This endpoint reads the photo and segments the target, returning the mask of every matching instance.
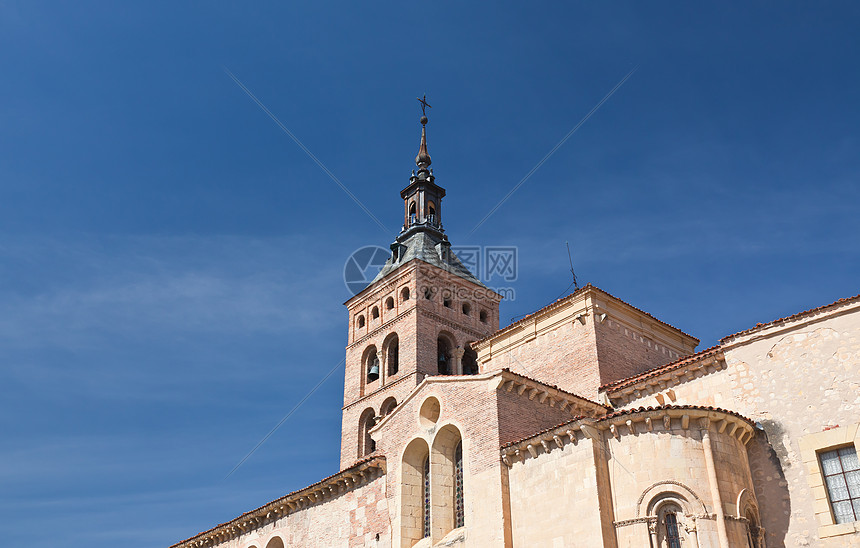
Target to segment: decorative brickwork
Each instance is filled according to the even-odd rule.
[[[392,254],[373,283],[349,300],[340,473],[177,544],[173,548],[375,547],[380,548],[579,546],[609,548],[860,547],[860,523],[843,507],[837,521],[830,505],[856,499],[833,481],[855,481],[854,449],[860,448],[860,295],[724,337],[719,346],[693,354],[699,340],[590,284],[499,331],[499,295],[484,287],[451,251],[441,223],[443,190],[431,172],[424,129],[415,173],[404,191],[404,227],[391,247]],[[837,471],[833,455],[850,460]]]

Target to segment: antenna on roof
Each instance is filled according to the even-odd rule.
[[[569,243],[565,242],[566,243],[570,266],[570,271],[573,279],[571,284],[567,286],[567,287],[553,302],[558,300],[565,296],[571,287],[574,287],[574,290],[578,290],[579,288],[578,284],[572,263],[572,260]],[[534,313],[533,311],[529,313],[512,317],[510,321],[513,323],[519,319],[523,318]]]
[[[570,249],[569,242],[566,241],[567,250],[569,259],[570,269],[571,275],[572,273],[573,282],[572,282],[575,290],[578,290],[579,288],[576,276],[574,271]]]

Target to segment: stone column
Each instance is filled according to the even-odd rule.
[[[462,359],[466,350],[459,346],[451,351],[452,360],[453,362],[451,370],[453,375],[463,375],[462,364]]]
[[[694,524],[684,528],[686,531],[691,541],[692,548],[699,548],[699,546],[696,526]],[[690,519],[695,519],[694,517]]]
[[[648,522],[648,528],[650,539],[650,548],[659,548],[657,529],[658,527],[658,522],[656,517]]]
[[[711,494],[712,502],[716,516],[716,521],[719,543],[720,548],[730,548],[726,527],[725,518],[714,461],[709,431],[710,421],[708,418],[701,418],[700,423],[704,455],[708,476]]]

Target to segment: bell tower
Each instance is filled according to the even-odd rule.
[[[442,226],[442,200],[446,194],[445,189],[436,184],[427,145],[426,126],[428,122],[426,98],[418,100],[422,103],[421,136],[416,165],[408,184],[400,193],[405,209],[403,228],[390,246],[391,254],[379,273],[369,285],[345,303],[349,313],[349,333],[346,351],[341,458],[341,468],[347,467],[375,450],[375,443],[368,432],[379,419],[388,413],[426,377],[432,375],[463,375],[480,373],[476,353],[471,347],[472,343],[498,330],[500,295],[483,284],[466,268],[453,251]]]
[[[427,115],[422,115],[420,121],[422,125],[422,131],[419,151],[415,161],[418,168],[417,173],[413,170],[409,185],[401,191],[401,196],[404,201],[405,211],[404,230],[414,227],[421,227],[443,233],[441,218],[441,202],[445,195],[445,189],[435,184],[435,178],[430,168],[431,158],[427,150],[426,137],[426,125],[428,121]]]

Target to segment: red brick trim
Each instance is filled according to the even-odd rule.
[[[514,385],[531,389],[516,390],[517,395],[530,399],[539,398],[539,402],[554,406],[557,402],[560,408],[569,408],[570,412],[586,411],[590,415],[602,416],[612,408],[607,406],[528,377],[512,372],[508,369],[501,369],[492,372],[475,375],[449,375],[427,376],[388,414],[370,430],[371,433],[376,431],[392,417],[405,407],[405,403],[413,399],[426,385],[461,382],[496,382],[495,389],[499,390],[507,385],[511,391]],[[533,388],[537,393],[530,392]]]
[[[249,511],[230,521],[218,525],[208,530],[173,545],[169,548],[194,548],[216,545],[292,513],[329,498],[340,496],[343,484],[343,492],[351,490],[363,482],[367,474],[386,473],[385,458],[378,454],[373,454],[345,469],[305,488],[293,492],[253,510]]]
[[[342,411],[354,406],[378,394],[384,390],[386,390],[408,379],[413,379],[417,372],[417,368],[407,372],[398,373],[399,378],[381,386],[375,390],[348,404],[342,407]]]
[[[417,307],[413,306],[397,315],[393,318],[386,320],[374,329],[366,333],[346,346],[347,349],[365,343],[370,339],[379,334],[379,332],[386,330],[390,330],[393,323],[410,314],[416,313]]]

